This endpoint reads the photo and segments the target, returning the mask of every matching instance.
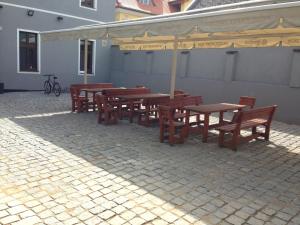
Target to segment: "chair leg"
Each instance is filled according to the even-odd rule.
[[[77,112],[82,112],[83,110],[83,105],[81,101],[78,101],[77,104]]]
[[[219,133],[219,137],[218,144],[219,142],[219,147],[224,147],[224,138],[225,132],[224,131],[220,131]]]
[[[109,113],[108,112],[104,112],[104,121],[105,125],[108,125],[109,121]]]
[[[160,143],[163,143],[164,141],[164,137],[165,127],[163,123],[164,122],[160,122]]]
[[[171,126],[169,126],[168,130],[169,130],[168,134],[169,132],[169,143],[170,145],[174,145],[175,141],[174,137],[175,135],[175,127]]]
[[[72,100],[72,112],[75,112],[75,102],[76,101]]]
[[[116,123],[114,124],[118,123],[118,113],[116,112],[111,112],[111,116],[112,116],[113,123]]]
[[[257,127],[256,126],[252,128],[252,135],[257,134]]]
[[[268,141],[269,141],[270,131],[270,125],[267,125],[265,128],[265,140]]]
[[[98,122],[99,124],[102,123],[102,113],[99,109],[98,114]]]
[[[237,151],[238,137],[239,139],[240,132],[241,131],[237,130],[233,132],[231,145],[232,149],[232,150]]]

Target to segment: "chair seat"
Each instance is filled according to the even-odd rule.
[[[255,119],[247,121],[246,121],[241,124],[241,129],[245,129],[254,127],[255,126],[263,125],[268,122],[267,121],[266,119]],[[217,128],[217,130],[219,130],[227,132],[231,132],[235,130],[236,130],[237,126],[237,124],[235,123],[232,124],[224,125]]]
[[[177,112],[174,117],[176,119],[185,118],[186,117],[186,113],[183,113]],[[201,114],[196,112],[192,112],[191,111],[190,116],[197,116]]]
[[[181,127],[185,126],[185,123],[183,122],[173,121],[174,126],[177,127]],[[164,125],[169,126],[170,126],[170,124],[167,120],[166,122],[165,120]]]
[[[140,109],[135,112],[137,112],[141,114],[143,114],[147,112],[147,110],[145,109]],[[149,112],[158,112],[158,108],[151,108]]]

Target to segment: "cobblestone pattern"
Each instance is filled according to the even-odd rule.
[[[185,144],[171,147],[167,144],[161,144],[158,140],[159,131],[157,127],[147,128],[123,121],[116,126],[105,126],[96,124],[96,113],[70,113],[70,102],[68,94],[58,98],[37,93],[13,93],[0,95],[0,224],[114,224],[118,225],[127,224],[137,225],[146,224],[160,225],[167,224],[190,224],[207,225],[211,224],[236,225],[242,224],[265,225],[277,224],[300,225],[300,127],[274,122],[270,142],[255,141],[244,145],[237,152],[217,147],[215,134],[210,137],[210,143],[204,145],[198,136],[191,136]]]

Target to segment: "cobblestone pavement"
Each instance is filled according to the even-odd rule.
[[[96,113],[70,113],[70,102],[68,94],[58,98],[37,93],[11,93],[0,96],[0,224],[114,224],[118,225],[127,224],[137,225],[144,224],[160,225],[165,224],[197,224],[201,225],[216,224],[245,224],[260,225],[283,224],[300,225],[300,126],[274,122],[270,143],[258,141],[241,146],[237,152],[217,147],[215,134],[210,139],[210,143],[202,144],[198,136],[191,136],[185,144],[172,147],[158,142],[159,128],[147,128],[123,121],[116,126],[105,126],[96,124]]]

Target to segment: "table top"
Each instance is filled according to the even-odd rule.
[[[247,106],[243,105],[227,103],[218,103],[216,104],[203,104],[195,106],[189,106],[183,107],[187,110],[188,110],[201,113],[210,113],[219,112],[232,111],[244,108],[245,107]]]
[[[123,99],[130,100],[145,99],[158,98],[167,97],[171,96],[169,94],[155,93],[150,93],[146,94],[137,94],[127,95],[123,95],[117,96],[118,98]]]
[[[109,90],[120,89],[126,89],[122,87],[118,87],[120,88],[85,88],[79,89],[82,91],[94,93],[99,92],[101,92],[105,90]]]

